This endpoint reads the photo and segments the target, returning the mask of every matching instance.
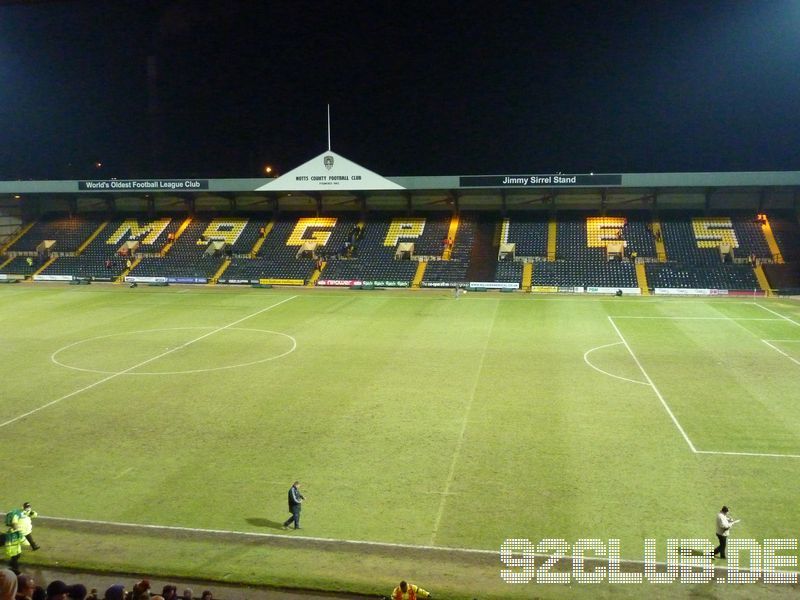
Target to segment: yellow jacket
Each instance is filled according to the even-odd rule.
[[[403,593],[399,585],[393,591],[391,598],[394,600],[416,600],[416,598],[429,598],[430,593],[416,585],[408,583],[406,593]]]

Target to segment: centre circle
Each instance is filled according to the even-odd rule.
[[[245,367],[268,362],[284,357],[296,349],[297,343],[294,337],[284,333],[264,329],[231,327],[221,329],[217,327],[181,327],[120,332],[80,340],[59,348],[50,357],[54,364],[73,370],[108,375],[171,375],[200,373]],[[208,333],[197,335],[207,329]]]

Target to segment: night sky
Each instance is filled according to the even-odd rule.
[[[0,5],[0,179],[32,179],[189,176],[258,177],[268,162],[284,173],[327,149],[326,104],[332,104],[332,150],[372,170],[388,176],[522,173],[800,170],[800,2],[795,0],[721,1],[660,0],[572,2],[566,0],[517,2],[381,1],[117,1],[7,2]]]

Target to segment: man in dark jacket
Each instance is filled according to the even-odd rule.
[[[283,529],[289,529],[289,524],[294,523],[294,529],[300,529],[300,520],[301,504],[305,498],[299,491],[300,485],[300,481],[295,481],[288,492],[288,502],[289,510],[292,515],[288,520],[283,523]]]

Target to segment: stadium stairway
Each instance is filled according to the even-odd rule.
[[[763,215],[763,219],[761,225],[762,231],[766,240],[774,261],[777,264],[783,264],[784,260],[772,230],[771,225],[766,215]],[[761,283],[761,279],[759,279],[759,283]],[[765,281],[766,277],[764,277]]]
[[[117,284],[123,283],[125,281],[125,277],[141,262],[142,258],[141,256],[134,258],[131,267],[132,268],[123,270],[119,276],[114,283]]]
[[[51,257],[37,270],[33,273],[28,281],[33,281],[36,275],[37,275],[42,272],[47,268],[53,263],[56,261],[56,257]]]
[[[442,259],[447,261],[450,260],[452,253],[452,248],[455,244],[459,225],[459,218],[457,214],[454,214],[451,220],[447,236],[448,239],[452,241],[452,243],[449,247],[444,250]]]
[[[754,268],[754,272],[757,280],[762,291],[764,291],[765,295],[770,296],[772,295],[772,291],[770,288],[769,282],[767,278],[763,268],[761,264],[757,264]]]
[[[322,261],[320,268],[315,270],[312,274],[306,286],[309,287],[314,287],[322,272],[325,268],[327,261]]]
[[[273,217],[266,225],[264,229],[264,235],[258,238],[250,252],[250,258],[256,258],[260,249],[274,227],[275,223],[275,218]]]
[[[14,257],[12,256],[11,256],[1,263],[0,264],[0,270],[1,270],[8,264],[12,261],[13,261]]]
[[[468,281],[490,281],[494,279],[497,268],[497,243],[499,243],[499,231],[497,237],[497,242],[495,242],[495,220],[485,215],[482,219],[480,216],[476,222],[473,244],[466,276]]]
[[[82,254],[83,252],[91,243],[108,225],[108,221],[104,221],[106,222],[101,223],[93,233],[76,249],[75,255],[78,256]]]
[[[522,290],[527,292],[531,290],[533,273],[533,263],[529,262],[525,262],[523,265],[523,269],[521,285]]]
[[[423,279],[427,266],[427,261],[420,261],[419,263],[411,285],[412,288],[419,288]]]
[[[641,290],[642,295],[650,295],[649,285],[648,284],[646,275],[646,271],[644,263],[637,262],[635,265],[635,269],[637,281],[637,284]]]
[[[172,241],[167,243],[161,251],[162,256],[166,255],[175,243],[178,240],[188,227],[192,221],[192,217],[187,217],[179,227],[176,232],[174,237]],[[124,277],[125,273],[124,272],[121,276],[122,279]],[[133,265],[135,267],[135,266],[138,262]]]
[[[37,223],[33,221],[22,227],[13,235],[10,238],[0,249],[0,254],[4,253],[11,247],[21,238]]]
[[[663,237],[663,233],[660,222],[654,219],[651,224],[651,228],[655,243],[658,262],[662,263],[667,261],[667,256]]]
[[[556,260],[557,226],[557,220],[555,215],[551,215],[548,225],[547,252],[547,260],[552,262]]]
[[[214,275],[208,281],[207,285],[216,285],[219,279],[230,265],[232,261],[229,259],[225,259],[220,267]]]

